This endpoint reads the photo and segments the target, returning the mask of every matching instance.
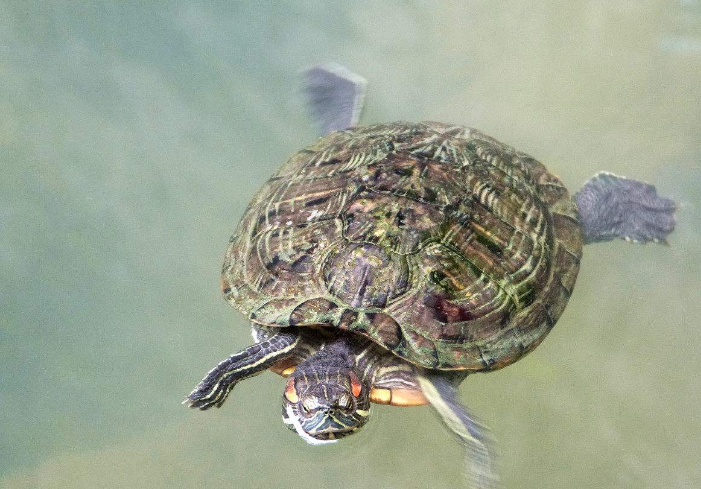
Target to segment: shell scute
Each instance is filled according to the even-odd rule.
[[[455,168],[444,163],[413,155],[402,153],[389,155],[384,159],[369,165],[360,174],[360,181],[364,187],[372,190],[442,207],[453,204],[460,200],[467,190],[464,182]]]
[[[367,313],[366,316],[370,323],[367,330],[375,333],[378,342],[390,350],[394,350],[403,342],[403,333],[401,327],[391,315],[383,313]]]
[[[262,294],[277,297],[313,297],[323,292],[324,288],[318,272],[322,258],[342,242],[342,223],[337,219],[329,219],[308,224],[276,226],[256,236],[252,241],[252,247],[245,260],[246,281]]]
[[[435,231],[443,219],[443,214],[440,208],[431,205],[413,201],[407,198],[384,194],[380,194],[367,190],[359,193],[353,201],[349,203],[343,214],[344,224],[344,235],[350,242],[370,242],[389,249],[398,254],[407,254],[416,252],[427,241],[435,238]]]
[[[408,267],[402,257],[387,251],[381,247],[370,243],[351,243],[340,249],[326,261],[323,272],[324,278],[328,292],[353,308],[383,308],[391,300],[404,293],[408,284]]]
[[[314,324],[315,320],[319,324],[326,324],[331,323],[337,320],[339,311],[338,304],[326,298],[321,297],[317,297],[305,301],[297,305],[290,314],[289,320],[289,325],[293,326]]]

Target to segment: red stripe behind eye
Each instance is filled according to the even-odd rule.
[[[285,389],[284,394],[288,401],[296,404],[299,400],[295,387],[294,382],[294,378],[291,374],[286,384],[286,388]]]
[[[357,398],[360,394],[362,390],[362,385],[358,379],[354,372],[351,371],[349,377],[350,377],[352,392],[353,396]]]

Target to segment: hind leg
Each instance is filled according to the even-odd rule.
[[[458,397],[456,385],[456,378],[449,373],[436,372],[418,377],[419,383],[426,397],[439,415],[446,427],[454,433],[465,448],[468,484],[471,489],[493,489],[498,487],[498,477],[493,467],[494,463],[488,430],[477,421],[462,404]]]
[[[363,78],[340,65],[331,64],[314,67],[304,72],[305,82],[304,87],[308,108],[322,135],[353,126],[357,123],[362,106],[365,92],[366,82]]]
[[[674,228],[675,222],[674,213],[678,206],[672,199],[658,196],[654,186],[645,183],[604,172],[600,172],[590,179],[575,196],[583,229],[585,243],[589,243],[620,238],[635,242],[645,243],[649,241],[664,242]]]

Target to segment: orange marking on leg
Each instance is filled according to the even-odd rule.
[[[390,390],[388,389],[372,388],[369,397],[371,402],[379,404],[390,404],[392,395]]]
[[[420,390],[408,389],[391,389],[391,405],[396,406],[420,406],[429,404],[428,400]]]
[[[270,370],[275,373],[284,377],[288,377],[295,369],[297,364],[294,359],[285,359],[276,363],[270,367]]]
[[[420,390],[410,389],[392,389],[372,388],[370,394],[370,401],[379,404],[391,405],[396,406],[405,407],[427,405],[429,402]]]
[[[296,367],[297,366],[292,366],[283,370],[281,373],[282,376],[287,377],[289,376],[295,371]]]

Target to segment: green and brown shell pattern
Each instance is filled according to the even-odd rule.
[[[551,329],[565,308],[577,276],[583,241],[575,205],[560,180],[534,159],[473,129],[431,122],[415,123],[400,122],[354,128],[329,134],[293,155],[254,197],[231,240],[225,258],[221,283],[226,299],[255,323],[276,327],[325,325],[362,334],[409,362],[427,368],[479,371],[505,367],[536,347]]]

